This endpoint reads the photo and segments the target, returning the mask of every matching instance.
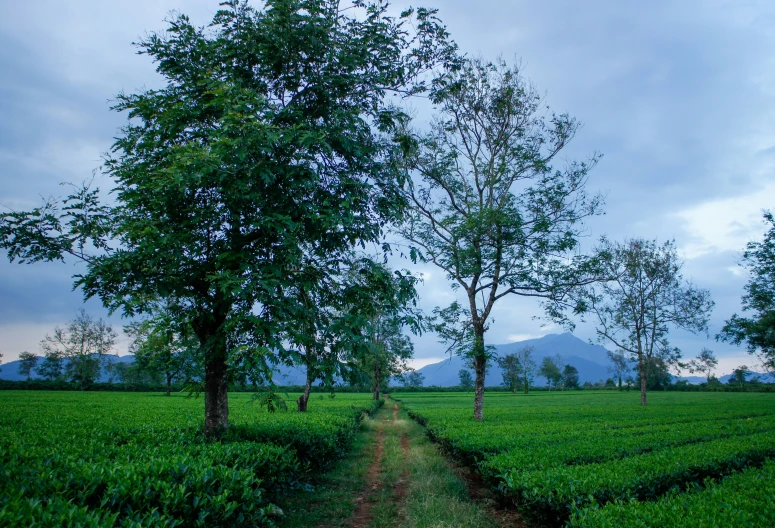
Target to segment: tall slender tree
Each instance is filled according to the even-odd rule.
[[[460,70],[440,75],[431,91],[431,99],[439,111],[428,134],[418,137],[416,153],[409,161],[415,175],[406,193],[413,209],[400,231],[419,251],[423,258],[442,269],[454,288],[462,290],[465,300],[462,307],[456,303],[445,313],[444,325],[458,325],[458,331],[449,331],[441,337],[452,336],[453,343],[471,343],[466,349],[454,348],[472,360],[475,374],[474,418],[482,420],[486,368],[488,353],[485,339],[494,305],[507,295],[541,298],[551,304],[564,297],[570,289],[593,279],[594,269],[590,260],[575,254],[585,218],[600,212],[600,197],[588,197],[585,191],[588,172],[598,162],[597,154],[582,162],[568,162],[562,170],[552,166],[557,156],[573,138],[580,124],[567,115],[547,115],[540,94],[522,75],[518,67],[472,59]],[[468,334],[464,342],[456,338]]]
[[[97,190],[83,187],[60,203],[50,202],[30,212],[4,214],[0,222],[0,243],[12,261],[62,260],[68,254],[86,260],[86,271],[76,279],[88,297],[99,296],[107,306],[130,316],[148,311],[158,299],[173,298],[181,304],[181,322],[190,325],[198,339],[204,364],[205,428],[212,435],[228,428],[228,370],[237,359],[283,355],[282,318],[290,297],[276,294],[283,287],[306,279],[299,271],[305,257],[348,252],[354,245],[380,241],[384,225],[402,214],[407,200],[400,191],[404,175],[396,161],[407,144],[400,129],[407,116],[388,101],[387,95],[411,96],[427,89],[422,75],[439,64],[457,61],[455,48],[432,9],[409,9],[394,17],[386,0],[357,0],[344,7],[339,0],[267,0],[259,10],[240,0],[226,0],[207,27],[197,27],[183,14],[171,16],[166,31],[148,35],[139,42],[140,53],[151,57],[164,81],[162,87],[118,96],[113,109],[129,117],[105,162],[105,173],[113,182],[115,207],[100,205]]]
[[[647,387],[650,369],[659,361],[666,367],[677,362],[681,352],[669,344],[668,337],[671,327],[694,332],[707,332],[707,323],[714,304],[707,290],[698,288],[683,279],[681,271],[682,263],[679,258],[674,243],[669,241],[659,245],[654,241],[634,239],[621,243],[612,243],[604,238],[597,249],[609,280],[579,289],[575,295],[577,312],[590,314],[597,325],[596,330],[599,341],[610,343],[623,351],[636,361],[640,379],[642,406],[647,404]]]

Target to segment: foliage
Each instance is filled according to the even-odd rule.
[[[130,323],[123,329],[130,339],[129,352],[134,355],[134,366],[127,368],[123,368],[122,377],[144,378],[143,373],[152,381],[156,381],[160,378],[170,388],[174,382],[187,381],[204,377],[199,354],[199,344],[190,325],[180,323],[180,319],[177,315],[178,309],[173,303],[169,302],[153,310],[150,317]],[[130,372],[133,368],[137,372]]]
[[[618,388],[621,392],[623,377],[631,370],[631,365],[626,356],[626,352],[620,349],[613,351],[606,351],[610,364],[607,370],[614,375],[618,383]],[[629,382],[628,384],[628,391],[629,389]]]
[[[706,382],[710,382],[713,370],[718,366],[718,361],[713,353],[710,349],[703,347],[699,355],[688,363],[691,373],[698,372],[706,376]]]
[[[654,501],[673,496],[689,500],[694,494],[688,492],[703,484],[708,477],[717,478],[748,468],[752,471],[775,454],[775,411],[772,394],[720,393],[654,393],[649,408],[632,407],[635,395],[609,391],[597,393],[585,392],[572,397],[545,392],[529,397],[492,393],[487,421],[474,423],[466,412],[471,396],[447,394],[396,394],[410,415],[426,426],[427,434],[455,459],[464,461],[478,471],[489,485],[494,486],[544,525],[560,525],[571,516],[594,518],[596,511],[629,503],[634,499]],[[724,498],[716,493],[713,505],[718,509],[723,508]],[[774,515],[771,502],[763,511]]]
[[[648,390],[665,390],[671,383],[672,377],[670,371],[671,364],[668,357],[667,361],[661,354],[657,354],[647,361],[647,376],[646,385]]]
[[[257,403],[261,407],[266,409],[270,413],[274,413],[278,411],[286,411],[287,409],[286,397],[270,388],[265,391],[258,393],[253,396],[253,401]]]
[[[201,428],[202,401],[178,396],[167,398],[157,394],[80,393],[34,393],[18,391],[3,393],[0,405],[3,427],[0,443],[3,464],[0,469],[0,526],[210,526],[241,527],[273,526],[281,513],[275,505],[276,500],[345,453],[358,431],[361,412],[374,412],[380,405],[361,395],[342,395],[335,400],[321,401],[320,409],[299,420],[296,414],[259,411],[245,394],[233,397],[233,429],[219,442],[208,442],[192,432]]]
[[[461,369],[458,374],[460,382],[459,386],[466,391],[470,391],[473,387],[473,378],[470,370],[466,369]]]
[[[417,137],[417,149],[407,163],[417,173],[406,193],[413,209],[400,229],[402,235],[418,248],[421,257],[442,269],[454,288],[464,290],[465,308],[456,303],[437,313],[441,316],[440,337],[451,345],[452,350],[473,360],[475,376],[474,418],[481,420],[488,350],[484,341],[495,302],[508,295],[539,297],[553,303],[563,298],[571,287],[587,282],[594,273],[593,262],[575,254],[584,218],[599,213],[600,197],[588,198],[584,190],[588,171],[597,163],[597,155],[582,162],[569,162],[563,171],[552,167],[553,160],[575,135],[579,124],[567,115],[547,115],[540,95],[521,73],[518,66],[510,67],[501,61],[494,63],[472,58],[459,70],[445,72],[436,80],[429,97],[439,110],[429,133]]]
[[[558,384],[562,379],[562,373],[557,363],[551,358],[547,356],[542,361],[537,373],[547,379],[547,386],[551,389],[552,385],[556,388]]]
[[[68,379],[77,383],[82,389],[92,383],[99,377],[107,359],[106,357],[112,350],[116,343],[117,333],[101,318],[96,320],[81,309],[75,319],[69,323],[66,328],[55,327],[53,335],[47,335],[41,342],[41,347],[46,357],[56,356],[64,360],[65,375]]]
[[[31,377],[32,372],[36,369],[38,361],[38,357],[33,354],[25,351],[20,353],[19,358],[20,363],[19,366],[18,371],[20,375],[26,376],[29,381]]]
[[[750,318],[734,314],[725,324],[716,338],[736,344],[746,343],[749,353],[760,355],[765,367],[771,372],[775,372],[775,218],[771,212],[765,212],[764,219],[769,228],[762,242],[749,242],[743,255],[742,264],[752,274],[745,287],[745,293],[742,298],[742,310],[754,313]]]
[[[738,385],[742,388],[746,382],[746,378],[752,373],[747,365],[743,365],[734,369],[733,372],[728,381],[728,384]]]
[[[338,339],[345,344],[344,356],[348,363],[350,379],[365,378],[375,400],[379,398],[380,388],[388,383],[389,377],[398,375],[407,369],[406,361],[413,356],[414,346],[406,332],[420,333],[424,325],[422,315],[416,307],[417,295],[415,288],[417,278],[406,271],[392,271],[384,265],[377,265],[373,267],[374,276],[363,275],[350,281],[359,287],[352,299],[346,303],[348,317],[361,319],[358,323],[349,325],[359,329],[350,341]]]
[[[406,387],[416,388],[424,386],[424,375],[417,371],[412,370],[403,374],[401,378],[404,385]]]
[[[37,370],[38,375],[44,378],[44,379],[53,380],[61,379],[63,375],[63,359],[57,352],[45,352],[43,360],[40,367]]]
[[[752,468],[720,480],[709,479],[702,483],[702,488],[691,494],[669,494],[655,502],[632,501],[611,503],[600,509],[578,510],[571,520],[568,526],[590,528],[611,528],[623,526],[667,526],[679,528],[693,528],[699,526],[770,526],[775,524],[775,511],[772,507],[772,497],[775,493],[775,462],[769,460],[760,470]]]
[[[525,394],[529,393],[530,384],[531,384],[537,367],[535,361],[532,357],[535,348],[531,346],[524,346],[515,352],[514,354],[519,362],[521,368],[523,389]]]
[[[503,380],[502,384],[508,389],[514,393],[516,393],[523,381],[523,366],[516,354],[509,354],[497,359],[498,365],[502,372]]]
[[[563,367],[562,376],[562,381],[564,388],[572,389],[579,387],[579,373],[577,368],[571,365],[567,364]]]
[[[634,239],[621,243],[613,243],[604,238],[596,250],[605,269],[606,281],[577,290],[575,297],[575,312],[582,314],[589,313],[595,319],[597,336],[600,342],[608,342],[629,355],[632,360],[637,361],[641,384],[641,405],[647,405],[646,393],[650,366],[656,357],[669,364],[675,364],[680,357],[680,351],[669,344],[668,337],[670,328],[677,328],[693,332],[706,332],[709,315],[714,305],[707,290],[698,288],[689,282],[684,282],[681,272],[682,265],[673,242],[668,241],[661,245],[645,239]]]
[[[228,382],[230,359],[254,358],[257,362],[284,357],[284,322],[297,296],[277,294],[290,285],[318,284],[337,271],[339,257],[357,245],[381,243],[384,225],[400,217],[407,202],[400,190],[405,177],[397,161],[406,144],[402,128],[407,116],[388,101],[387,95],[411,96],[426,91],[425,74],[433,67],[456,60],[454,46],[432,9],[408,9],[392,17],[387,1],[358,0],[344,8],[335,0],[268,0],[259,11],[240,0],[226,0],[207,27],[195,27],[184,14],[173,14],[165,31],[147,34],[138,44],[140,52],[153,60],[164,83],[158,88],[118,94],[113,110],[125,113],[127,121],[105,161],[104,172],[112,181],[114,207],[100,204],[98,191],[85,185],[59,203],[49,201],[32,211],[5,213],[0,219],[0,243],[11,259],[26,262],[61,260],[68,254],[86,261],[86,271],[76,279],[87,297],[98,296],[109,307],[129,315],[149,312],[159,300],[173,299],[180,307],[180,322],[191,325],[197,337],[205,368],[205,410],[207,431],[216,432],[228,427]],[[305,273],[311,262],[316,274]]]

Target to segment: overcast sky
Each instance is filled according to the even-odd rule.
[[[567,112],[585,124],[565,154],[567,159],[584,157],[596,151],[605,156],[589,176],[588,191],[606,193],[605,215],[588,223],[590,242],[604,234],[617,241],[634,235],[662,240],[674,238],[685,260],[684,274],[698,285],[710,289],[716,304],[708,339],[676,332],[671,340],[690,358],[706,345],[721,358],[719,375],[755,361],[742,350],[711,340],[726,319],[737,310],[747,276],[736,264],[747,241],[763,238],[762,209],[775,207],[775,1],[682,0],[645,2],[590,1],[479,1],[445,0],[435,4],[462,51],[487,58],[518,58],[554,112]],[[60,182],[88,180],[124,119],[107,109],[115,93],[157,86],[160,80],[148,58],[136,55],[131,43],[146,31],[164,29],[163,18],[173,8],[187,13],[198,25],[208,23],[217,6],[217,0],[74,0],[0,3],[0,205],[22,211],[40,203],[41,196],[62,196]],[[83,304],[81,292],[72,290],[72,275],[81,269],[76,263],[24,265],[12,264],[0,260],[0,351],[8,362],[24,350],[39,353],[39,341],[58,324],[65,324]],[[532,318],[539,313],[536,304],[518,299],[504,299],[494,312],[494,322],[487,337],[490,343],[506,343],[559,331]],[[414,268],[426,276],[420,291],[424,309],[447,304],[454,298],[443,275],[432,268]],[[416,366],[443,356],[444,349],[431,334],[416,339]],[[583,339],[593,338],[593,327],[581,325],[575,334]],[[95,315],[105,315],[98,300],[85,305]],[[117,327],[124,323],[117,315],[111,319]]]

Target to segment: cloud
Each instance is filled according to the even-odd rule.
[[[683,224],[683,229],[689,235],[680,249],[687,259],[693,259],[707,254],[728,251],[742,252],[749,241],[760,238],[763,232],[762,221],[762,211],[774,205],[772,198],[775,194],[775,181],[743,194],[709,201],[678,211],[671,216]]]
[[[558,160],[558,165],[600,151],[604,159],[590,174],[588,190],[607,194],[606,215],[589,220],[587,246],[604,233],[616,240],[634,236],[675,240],[688,259],[684,270],[699,286],[710,288],[717,305],[712,324],[715,329],[738,308],[746,274],[733,270],[747,240],[761,238],[760,209],[774,207],[775,143],[775,66],[775,4],[769,1],[731,2],[720,0],[654,1],[645,10],[641,4],[603,0],[540,2],[481,1],[474,10],[463,0],[444,0],[439,13],[463,51],[488,57],[522,57],[525,71],[554,111],[571,113],[585,124]],[[143,0],[108,2],[42,0],[0,3],[0,147],[0,203],[17,209],[37,205],[40,196],[61,195],[60,181],[87,179],[125,119],[107,108],[117,92],[157,86],[161,80],[148,56],[138,56],[130,43],[146,31],[164,28],[163,17],[182,3],[169,0]],[[0,263],[0,323],[3,352],[10,348],[35,349],[41,329],[66,322],[81,304],[81,292],[71,292],[72,265],[13,266]],[[540,304],[534,300],[508,296],[496,305],[487,341],[502,344],[517,336],[540,336],[551,330],[542,327]],[[391,259],[392,265],[426,273],[420,286],[421,306],[426,312],[462,297],[437,268]],[[190,0],[182,8],[196,24],[206,24],[217,8],[217,0]],[[418,358],[443,358],[445,348],[432,333],[414,339]],[[675,339],[688,353],[707,345],[707,338],[676,333]],[[584,339],[594,336],[594,327],[582,323],[575,333]],[[429,117],[429,106],[419,101],[418,121]],[[716,348],[731,357],[740,350]],[[89,309],[101,309],[96,301]]]
[[[519,342],[542,337],[547,334],[510,334],[506,336],[507,342],[511,343],[515,342]]]
[[[444,357],[442,356],[432,356],[428,357],[418,358],[412,359],[407,362],[410,368],[417,370],[425,366],[443,361],[449,359],[449,356]]]

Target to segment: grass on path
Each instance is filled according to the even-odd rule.
[[[466,485],[444,457],[424,435],[424,431],[389,399],[374,419],[365,420],[350,456],[339,462],[332,471],[322,476],[312,491],[295,494],[282,506],[286,514],[280,528],[322,527],[379,528],[405,527],[410,528],[496,528],[502,525],[491,516],[492,511],[470,499]]]

